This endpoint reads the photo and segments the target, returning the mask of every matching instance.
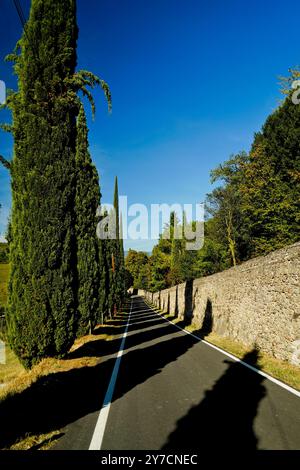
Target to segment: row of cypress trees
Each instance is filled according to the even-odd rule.
[[[80,91],[88,98],[94,111],[94,101],[88,87],[101,86],[111,107],[111,98],[108,86],[105,82],[87,71],[76,71],[77,59],[76,51],[78,34],[76,18],[76,0],[32,0],[29,20],[14,53],[8,57],[15,62],[14,68],[18,78],[18,90],[8,96],[7,105],[12,111],[12,126],[4,126],[14,136],[14,155],[9,167],[11,175],[12,201],[10,258],[11,266],[7,322],[9,343],[25,366],[29,367],[48,356],[64,356],[76,337],[87,333],[100,321],[120,308],[124,297],[124,264],[122,242],[118,231],[116,240],[99,240],[96,235],[97,218],[96,212],[100,202],[100,191],[98,174],[88,150],[88,130],[84,107],[78,96]],[[118,218],[118,189],[116,180],[115,203]]]

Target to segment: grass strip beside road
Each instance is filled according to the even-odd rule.
[[[25,372],[24,367],[20,363],[15,355],[7,345],[6,348],[6,364],[0,364],[0,385],[10,382],[18,378],[21,374]],[[7,302],[7,290],[9,274],[10,264],[0,264],[0,307],[5,307]],[[4,389],[0,391],[0,398],[3,391],[4,391]]]
[[[63,359],[49,358],[45,359],[28,371],[24,369],[4,387],[0,389],[0,402],[1,406],[5,406],[5,401],[11,397],[25,393],[41,378],[53,377],[56,373],[58,378],[61,372],[67,372],[88,367],[92,368],[98,365],[102,358],[97,354],[93,355],[93,343],[97,344],[97,348],[99,348],[99,341],[103,341],[104,344],[114,338],[115,334],[101,334],[101,328],[109,326],[110,331],[116,330],[117,335],[120,330],[108,321],[108,325],[99,325],[95,330],[95,334],[85,336],[76,340],[68,355],[72,358],[67,357]],[[61,435],[61,429],[54,429],[47,433],[33,434],[28,433],[20,436],[14,443],[4,450],[45,450],[51,447]],[[87,351],[87,355],[79,353],[81,348]],[[78,358],[74,353],[79,349]]]

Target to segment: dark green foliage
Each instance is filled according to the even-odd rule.
[[[97,220],[96,214],[100,201],[100,193],[97,170],[93,164],[88,149],[88,132],[85,114],[83,107],[80,108],[77,123],[76,168],[76,188],[75,205],[76,227],[77,249],[77,292],[78,316],[76,320],[76,327],[77,335],[83,335],[96,325],[98,317],[99,305],[99,287],[101,271],[101,266],[99,263],[98,243],[96,235]]]
[[[75,73],[77,29],[75,0],[33,0],[26,31],[18,45],[20,54],[14,56],[15,68],[18,78],[19,91],[11,97],[8,103],[13,112],[14,155],[11,171],[13,200],[12,215],[11,269],[7,315],[8,332],[10,344],[25,366],[29,367],[44,357],[65,354],[74,341],[74,318],[75,312],[74,281],[76,247],[74,225],[75,151],[76,119],[75,110],[68,98],[64,80]]]
[[[206,237],[204,247],[199,254],[202,266],[205,261],[209,270],[213,267],[211,263],[220,270],[224,269],[254,256],[260,255],[296,242],[300,239],[300,106],[292,103],[290,89],[284,101],[277,110],[268,117],[260,133],[256,134],[251,150],[249,154],[243,153],[236,155],[212,172],[212,181],[223,180],[223,185],[212,192],[208,197],[207,204],[211,217],[209,233]],[[299,76],[298,72],[287,79],[291,81]]]
[[[150,267],[151,273],[149,284],[149,290],[157,291],[188,279],[209,275],[233,266],[254,256],[261,255],[300,240],[300,106],[293,103],[291,97],[291,91],[289,87],[286,98],[278,109],[268,117],[260,133],[256,134],[250,153],[243,152],[232,157],[212,172],[212,182],[220,181],[221,185],[213,190],[206,198],[207,219],[205,223],[205,245],[197,252],[187,252],[184,240],[177,240],[173,237],[176,224],[176,217],[173,213],[170,222],[171,239],[165,240],[162,235],[153,251],[145,271]],[[286,81],[289,85],[294,79],[299,79],[300,71],[294,71]]]
[[[125,270],[124,276],[125,280],[125,287],[126,291],[132,287],[134,282],[133,276],[131,274],[126,268]]]
[[[218,221],[212,218],[205,222],[205,235],[204,246],[197,252],[193,254],[194,258],[191,265],[194,278],[210,275],[223,270],[231,266],[231,260],[227,244],[222,235],[218,229]]]
[[[9,233],[11,252],[11,270],[7,319],[10,344],[27,368],[45,357],[65,355],[77,334],[81,335],[94,326],[100,314],[98,309],[106,307],[107,292],[105,256],[101,246],[96,239],[96,211],[100,198],[97,172],[90,159],[85,115],[77,92],[82,92],[90,102],[94,114],[95,106],[92,95],[87,87],[101,86],[111,109],[111,97],[108,85],[90,72],[82,70],[76,72],[76,47],[78,31],[76,21],[76,0],[33,0],[26,30],[15,51],[7,58],[15,62],[15,70],[18,77],[18,92],[9,94],[7,105],[13,112],[13,126],[2,124],[1,129],[14,133],[14,155],[12,163],[1,157],[1,163],[11,172],[13,200],[12,215]]]
[[[139,289],[148,290],[151,285],[152,277],[152,273],[151,266],[148,262],[147,264],[143,265],[140,270],[139,276],[136,283]]]
[[[99,268],[100,274],[98,288],[98,293],[99,305],[97,319],[99,323],[103,324],[105,320],[109,315],[109,300],[110,278],[110,266],[109,261],[108,248],[109,240],[98,240],[98,252]]]
[[[123,233],[122,214],[120,214],[120,221],[119,236],[120,262],[119,286],[119,290],[121,298],[121,304],[125,298],[127,290],[126,286],[125,277],[125,257],[124,248]]]
[[[249,156],[249,164],[246,169],[246,180],[243,189],[243,199],[244,211],[251,239],[251,252],[255,255],[265,253],[300,240],[300,106],[293,104],[289,95],[280,107],[267,119],[261,133],[257,135]]]
[[[102,322],[107,317],[111,318],[115,313],[121,309],[126,294],[125,283],[125,272],[124,257],[123,240],[121,235],[119,207],[118,182],[116,177],[115,183],[114,200],[113,208],[109,213],[106,209],[102,215],[102,224],[106,223],[106,227],[103,232],[110,230],[110,234],[107,234],[107,238],[99,241],[99,253],[101,268],[100,306],[100,321]]]
[[[148,288],[148,285],[145,286],[145,280],[144,278],[145,274],[144,267],[147,267],[149,264],[149,258],[147,254],[142,252],[138,252],[134,250],[130,249],[126,257],[125,263],[126,271],[130,273],[132,281],[131,287],[135,289],[139,289]],[[141,280],[144,279],[144,281]]]
[[[245,219],[242,206],[243,202],[242,186],[245,184],[245,169],[248,164],[248,155],[244,152],[232,157],[227,161],[211,172],[211,178],[212,182],[220,180],[226,183],[215,189],[207,197],[206,205],[207,213],[214,218],[214,233],[210,235],[211,239],[226,247],[228,265],[235,265],[249,257],[249,237],[247,229],[245,225]]]
[[[115,228],[115,239],[110,240],[111,270],[110,290],[109,294],[110,298],[110,305],[111,313],[113,313],[120,310],[125,296],[125,271],[124,252],[122,235],[120,233],[120,223],[119,204],[118,181],[117,176],[115,180],[114,199],[114,206]]]
[[[174,238],[173,237],[172,244],[171,256],[170,265],[170,279],[171,285],[176,285],[182,282],[181,263],[182,255],[183,251],[182,240]]]
[[[112,260],[111,256],[112,250],[112,242],[109,238],[105,239],[100,237],[98,240],[98,255],[100,276],[98,288],[99,288],[99,306],[97,319],[102,325],[106,319],[111,317],[112,293],[111,285],[112,279]],[[109,215],[106,209],[99,206],[99,215],[98,219],[99,223],[103,223],[107,221]],[[108,226],[106,223],[106,227],[105,231],[108,231]]]
[[[171,285],[175,285],[181,283],[180,262],[182,250],[182,241],[177,238],[179,230],[178,222],[179,222],[175,212],[172,212],[170,216],[170,222],[169,226],[170,232],[170,239],[171,247],[170,260],[170,264],[169,281]]]
[[[170,240],[165,240],[161,243],[161,239],[156,247],[153,248],[152,255],[149,260],[151,268],[151,279],[149,289],[152,293],[153,292],[164,289],[171,285],[170,280],[170,265],[171,261],[170,259],[170,255],[163,250],[167,247],[165,242]]]
[[[116,250],[117,245],[115,240],[106,240],[105,245],[106,263],[108,271],[108,312],[111,319],[117,307],[116,290],[116,272],[115,274],[116,260],[115,256]]]

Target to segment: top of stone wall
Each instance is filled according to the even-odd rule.
[[[265,255],[253,258],[238,265],[234,267],[229,268],[225,270],[214,274],[200,278],[195,279],[193,283],[201,283],[204,279],[206,280],[212,278],[216,279],[217,277],[236,275],[238,272],[243,273],[248,272],[254,270],[259,270],[274,269],[275,266],[279,264],[279,265],[291,263],[297,261],[299,262],[299,271],[300,269],[300,242],[296,243],[274,251]],[[175,286],[171,287],[162,291],[172,291],[178,288],[179,290],[185,287],[185,282]]]

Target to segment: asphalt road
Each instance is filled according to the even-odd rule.
[[[99,419],[99,415],[127,323],[129,314],[120,315],[114,322],[118,333],[106,350],[99,350],[100,364],[96,370],[97,378],[87,382],[85,392],[85,408],[72,414],[73,418],[63,429],[63,436],[56,445],[55,449],[84,450],[89,449],[92,439],[97,442],[99,428],[103,434],[101,450],[190,450],[194,449],[215,452],[227,452],[234,448],[250,451],[257,449],[300,449],[300,398],[292,393],[200,341],[180,330],[149,308],[140,296],[132,299],[132,309],[123,354],[119,359],[119,368],[110,407],[105,406],[104,417]],[[253,350],[246,359],[255,364],[257,353]],[[96,424],[98,431],[94,435]]]

